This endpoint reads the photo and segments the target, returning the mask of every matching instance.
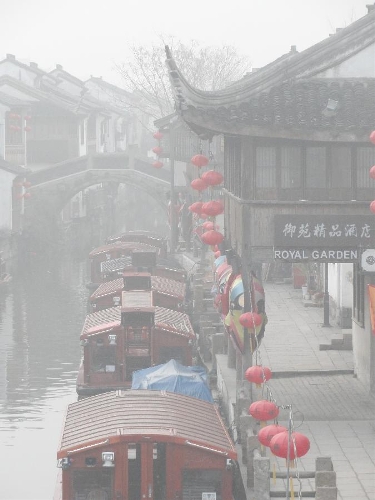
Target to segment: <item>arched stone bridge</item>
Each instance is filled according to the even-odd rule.
[[[167,193],[170,189],[170,172],[164,169],[155,169],[150,162],[132,156],[126,153],[102,153],[77,158],[73,160],[68,160],[45,169],[28,174],[27,179],[32,185],[28,189],[32,196],[25,200],[24,222],[23,226],[32,232],[34,228],[40,227],[42,220],[46,231],[54,226],[58,215],[69,200],[77,193],[93,185],[106,182],[133,185],[143,190],[158,203],[167,212]]]

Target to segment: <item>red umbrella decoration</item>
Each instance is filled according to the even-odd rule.
[[[371,142],[374,144],[375,144],[375,130],[373,131],[372,131],[369,137]]]
[[[204,155],[200,154],[197,154],[191,158],[191,163],[197,167],[200,168],[206,166],[209,162],[209,158]]]
[[[207,188],[207,184],[200,178],[196,178],[198,179],[194,179],[191,183],[191,186],[194,190],[201,191],[205,190]]]
[[[163,167],[163,163],[159,161],[156,161],[152,163],[153,167],[158,169]]]
[[[211,245],[216,245],[220,244],[224,240],[224,236],[219,232],[214,230],[209,230],[201,235],[201,241],[206,244]]]
[[[289,458],[289,466],[293,466],[293,462],[295,458],[304,456],[308,452],[310,448],[310,442],[308,438],[304,435],[300,433],[296,432],[292,432],[290,436],[288,431],[284,431],[277,434],[270,440],[269,446],[271,451],[275,456],[287,459]],[[288,447],[289,449],[289,457],[288,454]]]
[[[162,148],[159,146],[154,146],[156,147],[152,148],[152,150],[155,154],[159,155],[162,151]]]
[[[271,379],[272,375],[272,374],[271,370],[267,367],[260,366],[258,365],[257,365],[249,367],[246,371],[245,374],[246,381],[247,380],[252,383],[255,383],[258,388],[261,384]]]
[[[279,409],[276,404],[270,401],[266,400],[260,400],[251,404],[249,408],[248,413],[254,418],[260,421],[263,428],[265,422],[269,420],[273,420],[277,417],[279,413]]]
[[[207,185],[212,186],[218,185],[222,183],[224,179],[222,174],[214,170],[210,170],[208,171],[203,173],[202,176]]]
[[[188,209],[192,212],[198,214],[200,214],[202,210],[203,202],[200,202],[198,201],[189,206]]]
[[[202,207],[202,212],[203,212],[210,216],[216,216],[222,213],[223,211],[223,204],[219,201],[211,200],[211,201],[204,203]]]
[[[160,140],[163,136],[163,134],[159,131],[158,131],[154,133],[153,136],[155,139]]]
[[[243,313],[239,318],[239,321],[241,325],[245,328],[253,329],[254,327],[259,326],[262,322],[262,318],[259,314],[251,312],[245,312],[247,313]]]
[[[284,432],[289,430],[285,427],[278,424],[271,424],[266,426],[259,430],[258,435],[258,439],[261,444],[268,447],[270,446],[270,442],[273,437],[281,432]]]

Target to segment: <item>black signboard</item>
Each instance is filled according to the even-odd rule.
[[[274,215],[275,226],[274,247],[281,249],[322,249],[327,250],[332,249],[341,250],[359,248],[375,248],[375,215],[308,215],[304,216],[291,214],[292,215]]]

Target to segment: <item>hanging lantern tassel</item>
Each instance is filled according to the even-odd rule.
[[[290,476],[290,496],[291,500],[294,500],[295,498],[294,491],[293,478],[294,477]]]

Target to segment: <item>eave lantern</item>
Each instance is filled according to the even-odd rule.
[[[201,191],[205,190],[207,188],[207,184],[200,178],[198,178],[191,181],[191,186],[194,190]]]
[[[155,154],[160,155],[161,151],[162,153],[162,148],[159,146],[154,146],[156,147],[152,148],[152,150]]]
[[[375,146],[375,130],[373,131],[372,131],[369,137],[369,138],[372,144],[373,143]]]
[[[156,140],[158,140],[162,139],[163,135],[160,131],[158,131],[154,133],[153,136]]]
[[[371,167],[369,174],[370,174],[370,178],[375,179],[375,165]]]
[[[265,382],[271,379],[272,375],[272,374],[271,370],[267,367],[259,366],[260,365],[255,365],[248,368],[245,373],[245,377],[248,382],[255,383],[258,387]]]
[[[239,318],[239,321],[241,325],[245,328],[252,329],[257,326],[259,326],[262,322],[262,317],[257,313],[249,312],[247,312],[242,314]]]
[[[159,161],[156,161],[152,163],[153,167],[158,169],[163,167],[163,163]]]
[[[265,422],[269,420],[273,420],[277,417],[279,413],[279,409],[276,404],[270,401],[266,400],[260,400],[256,401],[250,405],[248,412],[255,419],[260,421],[263,427]]]
[[[203,173],[202,176],[207,185],[212,186],[218,185],[222,183],[224,179],[222,174],[221,173],[214,170],[210,170],[208,171]]]
[[[206,166],[209,162],[209,158],[204,155],[200,154],[197,154],[191,158],[191,163],[197,167],[200,168]]]
[[[373,213],[375,213],[375,200],[371,202],[370,207],[370,211]]]
[[[275,435],[271,440],[269,446],[272,453],[276,456],[282,458],[289,459],[290,462],[294,461],[297,457],[302,457],[309,451],[310,447],[310,442],[308,438],[304,435],[295,431],[289,434],[288,430]],[[290,463],[286,465],[294,465]]]
[[[223,234],[217,231],[213,230],[210,230],[202,234],[201,239],[202,242],[209,245],[217,245],[223,242],[224,238]]]
[[[287,432],[288,430],[287,428],[281,425],[277,424],[271,424],[266,426],[259,430],[258,435],[258,439],[261,444],[268,447],[270,446],[271,439],[276,435],[282,432]]]
[[[194,202],[194,203],[188,207],[189,211],[191,211],[193,213],[200,214],[202,210],[203,202],[198,202]]]
[[[211,201],[204,203],[203,207],[202,208],[202,212],[203,212],[210,216],[216,216],[222,213],[223,211],[223,204],[219,201],[211,200]]]

